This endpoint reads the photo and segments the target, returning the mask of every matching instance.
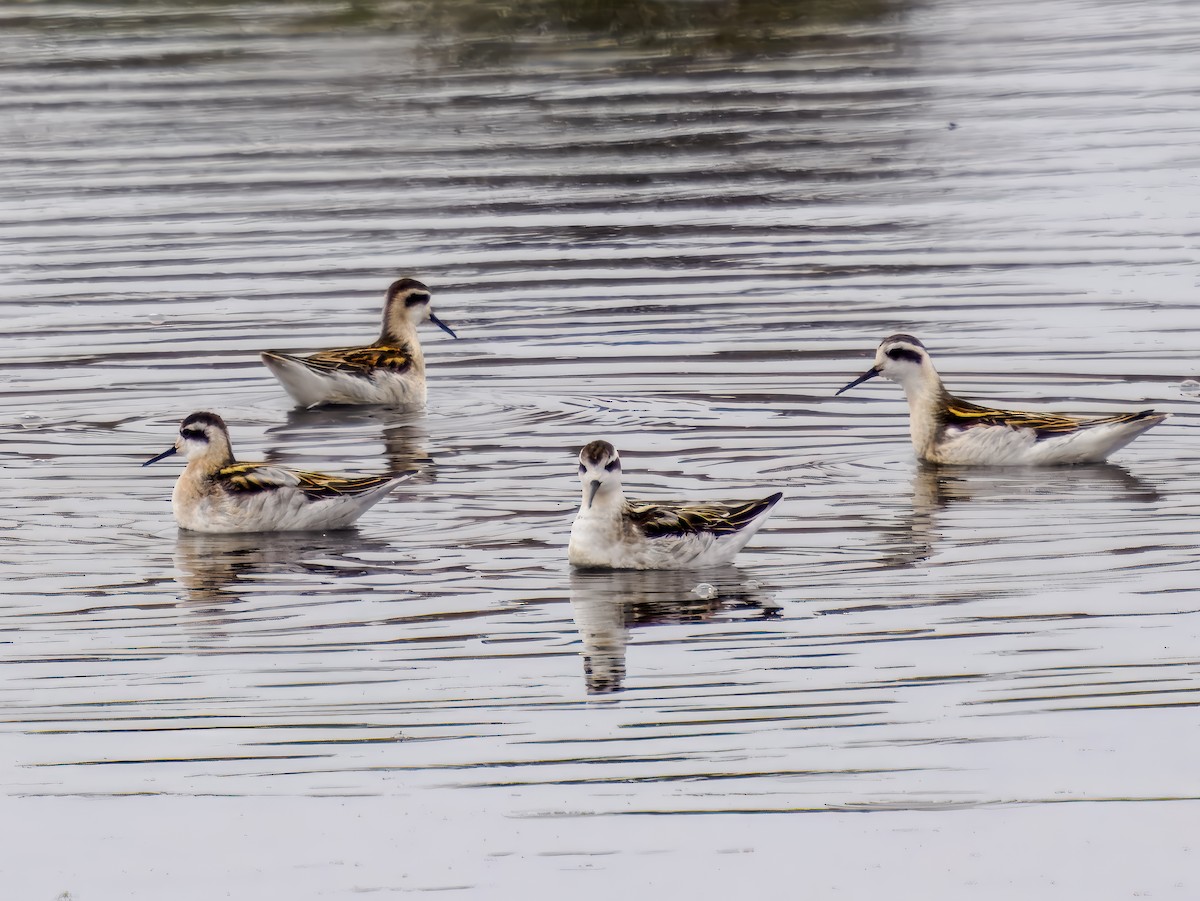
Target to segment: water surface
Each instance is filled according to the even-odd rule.
[[[586,5],[543,4],[506,22],[489,3],[231,5],[0,3],[0,476],[3,480],[0,767],[6,882],[25,898],[312,898],[436,891],[497,898],[562,891],[584,899],[669,885],[676,891],[944,898],[1195,896],[1200,621],[1196,558],[1195,329],[1200,21],[1186,1],[925,2],[840,5],[618,6],[611,29]],[[1174,417],[1102,465],[1038,471],[931,470],[913,461],[899,388],[876,382],[834,399],[886,334],[921,335],[953,390],[988,403],[1085,412],[1156,406]],[[138,468],[199,408],[222,413],[241,457],[334,471],[420,471],[348,533],[219,537],[178,533],[168,506],[177,463]],[[701,573],[571,573],[565,562],[579,446],[600,436],[620,447],[631,492],[650,498],[787,496],[735,565]],[[424,279],[460,341],[427,329],[428,411],[295,411],[256,355],[263,348],[315,350],[371,337],[387,283],[403,274]]]

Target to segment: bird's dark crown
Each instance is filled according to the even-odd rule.
[[[402,297],[407,308],[419,304],[428,304],[431,299],[430,289],[422,283],[414,279],[405,277],[393,282],[389,287],[387,294],[387,303],[390,304],[397,299]]]
[[[601,465],[609,462],[618,459],[617,451],[611,443],[601,440],[595,440],[586,445],[580,452],[580,463],[592,466]]]
[[[898,343],[905,343],[923,350],[926,349],[920,340],[908,334],[895,334],[884,339],[881,343],[883,345]]]
[[[180,425],[181,433],[187,430],[203,431],[208,428],[216,428],[222,431],[228,431],[225,422],[219,415],[211,412],[204,411],[194,413],[185,418]]]

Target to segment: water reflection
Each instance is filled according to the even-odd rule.
[[[674,0],[538,0],[516,6],[494,0],[468,0],[413,7],[420,11],[413,24],[430,33],[453,33],[466,40],[453,46],[454,62],[479,64],[509,58],[538,47],[548,35],[567,36],[608,48],[615,44],[670,50],[674,53],[723,52],[767,54],[788,52],[803,44],[816,42],[812,30],[824,26],[845,26],[877,19],[896,10],[896,0],[868,0],[852,3],[823,0],[706,0],[697,3]]]
[[[780,608],[773,599],[773,593],[747,574],[732,566],[696,571],[572,571],[570,600],[582,643],[581,653],[587,692],[596,694],[623,690],[626,673],[626,649],[630,628],[650,625],[706,622],[727,611],[746,610],[750,618],[768,618],[778,615]]]
[[[913,477],[913,511],[915,515],[928,515],[957,502],[1009,501],[1036,498],[1047,503],[1069,499],[1151,503],[1160,500],[1160,494],[1154,485],[1115,463],[1043,468],[1029,467],[981,468],[943,467],[921,463]]]
[[[415,472],[412,483],[427,483],[435,481],[433,462],[426,452],[429,436],[424,410],[402,412],[373,407],[326,407],[318,409],[293,409],[289,411],[286,423],[269,429],[267,434],[277,439],[267,450],[266,459],[270,462],[294,466],[297,454],[312,453],[315,448],[343,446],[347,448],[345,470],[367,467],[362,449],[365,442],[381,442],[387,473],[394,475]]]
[[[834,0],[531,0],[517,5],[505,0],[444,0],[438,3],[355,0],[297,5],[260,2],[238,4],[232,15],[218,5],[170,2],[148,10],[144,4],[119,3],[103,17],[55,4],[51,12],[34,7],[5,18],[10,29],[67,31],[89,34],[106,31],[114,38],[152,28],[196,28],[211,32],[232,25],[244,26],[245,16],[253,16],[256,25],[284,35],[352,31],[421,35],[421,50],[447,65],[474,67],[501,65],[537,54],[562,53],[564,40],[572,43],[571,51],[623,49],[653,51],[651,63],[714,54],[734,54],[759,57],[792,53],[806,47],[827,49],[831,39],[844,43],[857,25],[880,22],[903,11],[904,0],[857,0],[851,3]],[[163,55],[155,60],[161,65],[185,66],[223,60],[222,54],[194,50]],[[878,35],[865,34],[859,40],[884,42]]]
[[[913,475],[911,509],[895,525],[884,530],[884,554],[880,564],[886,567],[906,567],[924,563],[933,555],[943,534],[938,525],[938,514],[958,503],[1001,504],[1033,502],[1052,513],[1066,503],[1076,510],[1079,504],[1114,504],[1126,512],[1130,505],[1156,503],[1162,497],[1155,486],[1119,465],[1110,463],[1046,468],[1023,467],[973,468],[920,463]]]
[[[353,579],[386,571],[388,567],[366,561],[387,557],[388,542],[364,536],[354,529],[326,532],[293,532],[216,535],[179,530],[174,553],[175,579],[182,590],[181,601],[196,612],[209,616],[227,613],[235,606],[246,601],[250,592],[272,591],[297,596],[319,593],[330,581]],[[303,575],[304,581],[288,580],[287,575]]]

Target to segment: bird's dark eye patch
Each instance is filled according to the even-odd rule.
[[[405,303],[406,307],[410,307],[425,304],[429,304],[431,300],[431,294],[417,291],[409,294],[405,299]]]
[[[619,459],[615,459],[610,462],[604,467],[606,471],[611,472],[615,471],[620,469],[620,463]]]
[[[181,436],[187,440],[204,441],[208,440],[207,436],[203,430],[189,428],[180,430]]]
[[[579,468],[579,472],[583,474],[586,470],[586,466],[584,464],[580,463]]]
[[[886,352],[886,356],[893,360],[905,360],[917,364],[922,363],[922,357],[919,352],[908,348],[899,347],[893,348]]]

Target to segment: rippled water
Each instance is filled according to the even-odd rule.
[[[585,2],[511,7],[462,0],[442,5],[0,3],[0,474],[2,870],[15,898],[306,898],[435,891],[480,897],[745,892],[771,897],[1196,897],[1193,838],[1200,823],[1200,596],[1197,592],[1195,360],[1200,17],[1187,0],[802,4],[610,4],[616,27],[599,30]],[[1100,466],[1038,471],[925,470],[913,462],[899,388],[876,382],[834,399],[884,335],[902,329],[923,337],[953,390],[995,403],[1086,412],[1153,406],[1174,417]],[[168,503],[177,464],[138,468],[198,408],[225,415],[239,455],[334,471],[421,471],[349,533],[212,537],[177,532]],[[787,495],[735,566],[699,573],[571,573],[565,562],[579,445],[599,436],[619,445],[631,488],[642,497]],[[427,329],[427,412],[293,411],[256,352],[350,344],[374,334],[385,285],[402,274],[424,279],[460,341]]]

